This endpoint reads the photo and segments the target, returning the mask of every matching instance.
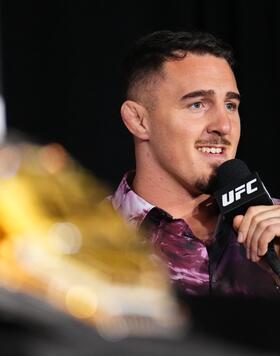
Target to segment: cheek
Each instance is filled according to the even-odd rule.
[[[192,120],[188,120],[181,113],[175,112],[177,113],[169,113],[169,115],[162,115],[154,116],[150,128],[150,141],[149,143],[152,150],[156,155],[162,159],[176,161],[168,164],[173,164],[179,161],[181,165],[183,160],[187,161],[191,159],[191,157],[195,155],[194,151],[194,146],[197,139],[201,136],[201,132],[203,132],[203,127],[196,122],[192,122]]]
[[[233,126],[233,131],[234,135],[233,136],[233,140],[232,142],[235,147],[235,152],[237,149],[237,147],[239,143],[241,131],[240,121],[238,119],[238,122],[237,120]]]
[[[161,132],[158,134],[154,142],[157,146],[153,147],[158,159],[160,159],[162,164],[163,163],[171,167],[171,166],[178,169],[186,169],[185,165],[190,165],[194,161],[196,161],[195,153],[193,148],[194,146],[194,141],[192,138],[192,133],[185,128],[180,129],[172,127],[172,129]]]
[[[185,145],[185,144],[189,142],[191,138],[191,133],[189,129],[185,127],[183,127],[179,125],[172,125],[171,123],[156,127],[152,130],[151,141],[152,145],[164,145],[171,148],[172,147],[174,148],[182,146],[182,149]]]

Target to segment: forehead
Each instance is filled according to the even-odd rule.
[[[185,58],[181,60],[174,60],[165,62],[163,68],[164,79],[162,82],[163,88],[167,89],[171,87],[175,90],[182,91],[204,90],[225,91],[223,92],[232,91],[238,91],[234,74],[231,68],[225,59],[213,56],[214,55],[203,55],[187,54]]]

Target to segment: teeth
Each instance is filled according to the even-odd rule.
[[[205,153],[218,154],[222,153],[223,149],[222,148],[206,147],[199,147],[198,150]]]

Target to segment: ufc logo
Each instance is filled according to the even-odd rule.
[[[241,199],[241,195],[244,193],[248,194],[248,195],[258,190],[258,187],[252,188],[253,183],[254,183],[258,180],[255,178],[245,184],[243,184],[233,190],[229,191],[229,192],[222,195],[222,203],[223,207],[227,206],[233,203],[233,202]]]

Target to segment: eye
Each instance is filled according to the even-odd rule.
[[[226,103],[226,105],[225,105],[227,109],[227,110],[233,112],[231,111],[236,111],[237,109],[237,104],[229,102],[230,103]]]
[[[196,102],[190,105],[190,107],[191,109],[198,110],[203,108],[203,103],[201,102]]]

